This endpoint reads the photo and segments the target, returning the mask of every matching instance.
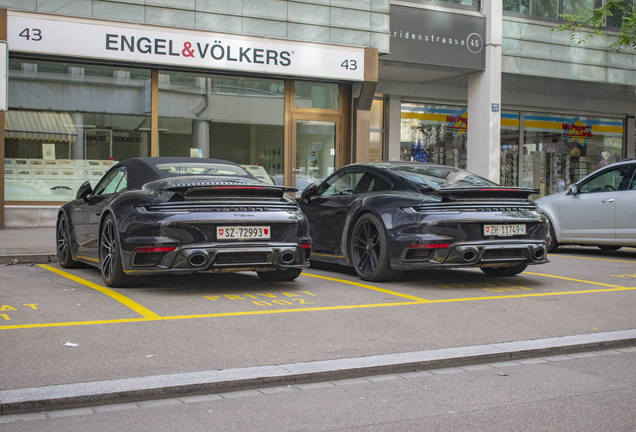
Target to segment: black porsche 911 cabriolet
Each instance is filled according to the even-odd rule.
[[[62,206],[57,216],[57,258],[62,267],[71,268],[89,264],[101,269],[104,282],[109,286],[123,286],[131,282],[130,277],[171,272],[199,272],[256,271],[261,279],[269,281],[293,280],[307,267],[311,246],[308,223],[295,201],[284,194],[297,189],[262,183],[239,165],[222,160],[193,158],[148,157],[123,160],[109,170],[94,188],[87,181],[80,187],[76,199]]]
[[[310,222],[310,234],[313,240],[311,261],[326,261],[352,266],[363,280],[382,281],[394,279],[403,271],[432,268],[479,267],[485,274],[493,276],[512,276],[525,270],[528,265],[547,263],[548,221],[528,198],[534,191],[528,188],[502,187],[493,182],[463,170],[447,166],[415,162],[380,162],[349,165],[335,172],[319,185],[310,185],[303,192],[298,203]]]

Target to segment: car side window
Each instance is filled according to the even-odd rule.
[[[93,195],[97,195],[95,196],[110,194],[123,191],[127,186],[127,171],[125,167],[120,167],[120,168],[112,172],[97,185]]]
[[[374,174],[366,173],[359,182],[357,186],[356,193],[389,190],[393,186],[387,181],[380,177]]]
[[[636,170],[633,174],[631,182],[628,188],[630,190],[636,190]]]
[[[625,176],[630,170],[630,165],[621,165],[601,172],[581,185],[579,193],[589,193],[608,192],[618,190]]]
[[[358,183],[364,174],[364,170],[358,169],[348,169],[329,179],[323,184],[318,192],[318,196],[325,197],[337,195],[352,195]]]

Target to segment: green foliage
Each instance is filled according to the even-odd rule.
[[[578,14],[563,14],[562,17],[566,22],[551,30],[556,31],[567,31],[571,32],[570,39],[574,44],[579,45],[587,41],[592,37],[597,36],[609,41],[612,40],[606,30],[606,23],[610,22],[616,25],[620,24],[618,33],[611,35],[616,39],[607,47],[613,52],[618,52],[628,49],[636,49],[636,16],[633,1],[619,0],[607,0],[603,6],[592,9],[581,9]]]

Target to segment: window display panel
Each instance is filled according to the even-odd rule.
[[[571,184],[576,182],[597,169],[622,159],[623,142],[623,121],[618,119],[562,115],[524,113],[523,167],[521,173],[521,186],[534,188],[540,190],[539,197],[564,191]]]
[[[9,109],[5,116],[5,200],[10,201],[67,201],[73,198],[79,186],[87,180],[95,184],[116,161],[131,157],[149,155],[150,107],[150,70],[11,58],[9,62]]]
[[[436,163],[466,169],[467,163],[467,153],[466,149],[467,135],[467,108],[438,105],[429,105],[410,103],[403,103],[401,107],[401,147],[400,156],[401,160],[410,160]]]
[[[384,138],[384,101],[381,99],[375,99],[372,103],[370,114],[370,137],[369,160],[373,162],[382,161],[384,157],[384,148],[383,144]]]
[[[283,183],[284,163],[284,80],[274,80],[210,75],[198,75],[187,73],[169,72],[159,74],[159,156],[207,157],[228,160],[245,166],[260,179],[269,183]]]
[[[322,109],[339,110],[339,91],[338,84],[305,82],[299,81],[295,81],[294,86],[294,106],[300,108],[309,108]]]
[[[501,142],[500,163],[500,185],[509,186],[518,186],[519,160],[519,134],[520,116],[519,112],[509,112],[503,111],[501,114],[501,125],[500,138]]]

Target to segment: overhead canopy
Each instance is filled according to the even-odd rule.
[[[69,114],[65,113],[52,112],[22,111],[10,110],[6,112],[5,131],[5,138],[22,139],[30,139],[50,141],[77,142],[78,137],[76,128]]]

